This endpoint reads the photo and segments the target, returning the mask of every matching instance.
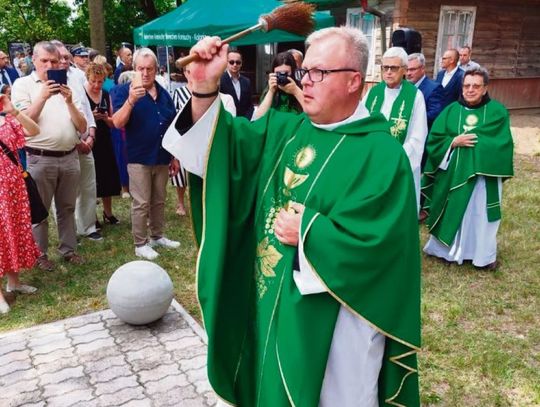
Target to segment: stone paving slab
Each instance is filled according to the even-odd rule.
[[[109,310],[98,312],[17,331],[0,334],[0,407],[37,406],[91,407],[134,406],[164,407],[169,406],[214,406],[217,401],[206,376],[206,336],[203,330],[174,299],[172,306],[161,320],[145,326],[134,326],[123,323]]]

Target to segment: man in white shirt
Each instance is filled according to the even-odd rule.
[[[102,236],[96,227],[96,203],[97,199],[95,165],[92,149],[95,141],[96,123],[86,93],[84,86],[86,80],[85,73],[79,68],[70,65],[71,56],[70,53],[61,41],[53,41],[53,44],[57,47],[60,54],[60,68],[67,71],[68,84],[73,90],[81,102],[82,109],[88,124],[88,131],[81,135],[81,142],[77,147],[79,155],[80,167],[81,172],[75,211],[77,234],[94,241],[98,241],[102,240]],[[77,49],[73,48],[72,54]]]
[[[40,134],[29,139],[25,149],[28,155],[28,170],[37,183],[42,200],[46,207],[50,208],[53,197],[55,201],[59,240],[58,249],[64,260],[73,264],[82,264],[83,260],[75,251],[77,245],[74,214],[77,191],[80,175],[80,167],[76,147],[80,143],[79,136],[87,131],[87,123],[81,108],[80,101],[69,86],[60,84],[47,79],[47,70],[58,69],[60,56],[56,46],[49,42],[44,41],[36,44],[34,48],[33,59],[35,70],[32,74],[17,80],[12,89],[12,99],[16,107],[21,110],[39,124]],[[37,262],[39,268],[50,271],[54,270],[54,265],[48,258],[48,219],[33,226],[33,235],[42,253]]]

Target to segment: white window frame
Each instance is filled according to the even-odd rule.
[[[371,28],[370,39],[368,44],[369,48],[369,56],[367,69],[366,74],[366,78],[369,77],[374,77],[375,67],[376,39],[377,19],[373,14],[373,23]],[[346,25],[349,26],[360,29],[362,31],[361,21],[364,14],[370,14],[368,13],[363,13],[362,8],[358,7],[359,8],[347,8],[346,13]]]
[[[434,70],[435,76],[440,69],[440,59],[442,55],[446,49],[442,50],[442,46],[443,34],[442,30],[444,29],[443,22],[443,18],[446,13],[450,11],[457,12],[472,12],[471,22],[468,30],[466,34],[466,38],[463,44],[454,43],[453,46],[456,49],[464,45],[472,46],[475,23],[477,8],[476,6],[455,6],[441,5],[439,21],[439,27],[437,35],[437,42],[435,59],[434,64]]]

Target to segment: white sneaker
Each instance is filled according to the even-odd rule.
[[[150,239],[149,243],[148,244],[152,247],[160,246],[162,247],[169,248],[174,249],[172,248],[177,248],[180,246],[180,242],[171,240],[165,237],[162,237],[158,239]]]
[[[9,283],[6,288],[6,292],[16,292],[24,294],[32,294],[36,292],[37,288],[32,286],[21,284],[17,286],[11,287],[10,288]]]
[[[135,254],[137,257],[141,257],[146,259],[148,260],[152,260],[158,257],[159,255],[157,252],[150,247],[151,246],[147,244],[142,246],[135,248]]]
[[[0,303],[0,314],[7,314],[10,310],[10,308],[7,302],[4,301],[6,300],[1,300]]]

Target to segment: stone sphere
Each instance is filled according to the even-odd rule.
[[[173,299],[173,284],[167,272],[157,264],[147,261],[132,261],[121,266],[112,274],[107,287],[107,298],[110,308],[119,319],[127,323],[135,325],[148,324],[161,318],[167,311]]]

